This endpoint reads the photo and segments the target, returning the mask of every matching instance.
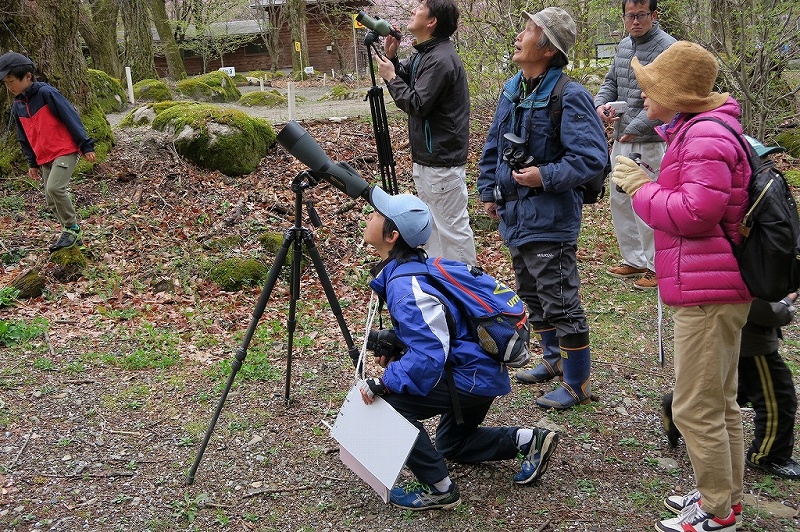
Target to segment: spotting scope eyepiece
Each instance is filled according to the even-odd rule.
[[[378,17],[372,18],[365,12],[362,10],[358,12],[355,20],[384,37],[390,35],[399,40],[402,40],[402,34],[393,28],[390,23]]]
[[[277,135],[277,140],[289,153],[302,162],[313,171],[322,174],[325,179],[352,198],[363,197],[368,200],[370,185],[351,166],[344,162],[334,163],[306,130],[293,120],[287,123]]]

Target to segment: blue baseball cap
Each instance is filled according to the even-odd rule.
[[[745,137],[750,144],[754,149],[759,157],[763,157],[774,153],[778,153],[786,151],[784,147],[778,146],[766,147],[760,142],[754,138],[749,136],[745,135]]]
[[[391,220],[397,227],[400,234],[406,243],[413,248],[424,245],[427,241],[431,234],[433,221],[428,206],[419,198],[411,194],[390,195],[375,185],[370,191],[369,203],[384,217]]]
[[[21,54],[14,52],[8,52],[0,56],[0,81],[2,81],[9,73],[13,68],[21,66],[32,66],[34,65],[31,59]]]

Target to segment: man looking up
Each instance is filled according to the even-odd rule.
[[[631,68],[631,59],[636,56],[642,65],[648,64],[677,40],[660,28],[658,23],[657,0],[622,0],[624,26],[628,35],[620,43],[612,64],[594,101],[598,116],[605,122],[614,124],[614,140],[611,157],[613,165],[618,155],[628,156],[633,152],[640,153],[643,166],[652,169],[651,179],[656,180],[667,145],[653,129],[661,122],[649,119],[643,108],[641,90]],[[658,288],[654,269],[654,254],[653,231],[634,213],[629,196],[612,185],[608,190],[613,223],[622,259],[622,264],[608,269],[610,275],[620,278],[640,277],[633,285],[638,289],[645,290]],[[616,101],[627,102],[627,110],[619,114],[609,103]]]
[[[516,278],[517,293],[528,306],[532,330],[538,335],[543,351],[543,361],[535,367],[517,372],[515,378],[524,383],[541,383],[563,375],[563,385],[537,399],[536,404],[544,408],[566,409],[591,401],[589,328],[579,294],[580,283],[576,252],[582,217],[583,185],[603,170],[609,155],[604,128],[594,109],[591,94],[578,83],[570,81],[563,86],[560,122],[554,123],[547,106],[568,59],[569,49],[576,43],[576,24],[564,9],[549,7],[535,14],[523,12],[525,27],[516,37],[512,60],[522,69],[504,85],[479,164],[478,188],[485,212],[492,218],[500,220],[499,231],[509,249]],[[509,133],[521,139],[522,150],[513,146]],[[525,152],[520,164],[516,155],[520,150]]]
[[[470,102],[465,70],[450,38],[457,28],[459,12],[454,0],[423,0],[412,10],[407,29],[415,37],[414,52],[411,57],[401,62],[397,57],[399,41],[390,35],[385,37],[384,48],[386,57],[376,56],[378,73],[386,82],[388,90],[398,107],[408,114],[409,138],[413,163],[412,173],[418,196],[429,206],[434,222],[432,235],[424,247],[429,256],[439,256],[476,265],[476,256],[473,232],[469,224],[465,165],[467,161]]]

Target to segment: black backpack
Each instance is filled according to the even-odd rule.
[[[726,127],[737,139],[747,154],[752,176],[748,187],[749,207],[738,229],[745,239],[738,245],[734,245],[729,236],[725,235],[731,243],[745,283],[752,296],[767,301],[777,301],[794,291],[800,286],[800,222],[796,202],[784,177],[769,160],[763,162],[748,142],[725,122],[712,118],[701,118],[696,121],[713,121]]]
[[[606,178],[611,173],[611,164],[610,155],[607,150],[607,159],[606,164],[603,170],[581,186],[583,190],[583,204],[592,204],[596,203],[605,196],[606,186],[605,188]],[[553,89],[548,105],[548,111],[555,134],[560,135],[562,107],[561,101],[565,87],[572,80],[566,75],[563,72]]]

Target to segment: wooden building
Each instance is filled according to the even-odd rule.
[[[367,61],[366,48],[363,43],[367,30],[354,28],[353,16],[370,3],[369,0],[335,0],[338,14],[334,17],[338,22],[338,41],[332,42],[329,32],[323,29],[322,20],[333,18],[330,14],[323,18],[318,0],[307,0],[307,56],[303,54],[302,62],[304,67],[312,66],[316,71],[340,74],[354,72],[356,65],[362,72]],[[234,67],[237,72],[271,69],[272,61],[264,43],[259,23],[254,19],[213,23],[210,29],[213,34],[252,37],[237,49],[219,58],[210,60],[206,68],[209,73],[221,67]],[[278,63],[278,69],[288,72],[292,71],[293,55],[297,53],[287,21],[279,28],[281,48]],[[203,61],[200,55],[181,49],[185,68],[189,76],[203,73]],[[167,75],[166,59],[162,55],[156,54],[155,62],[159,75]],[[284,0],[267,0],[272,4],[281,5]],[[160,41],[156,33],[153,39]],[[339,53],[336,48],[338,43]]]

